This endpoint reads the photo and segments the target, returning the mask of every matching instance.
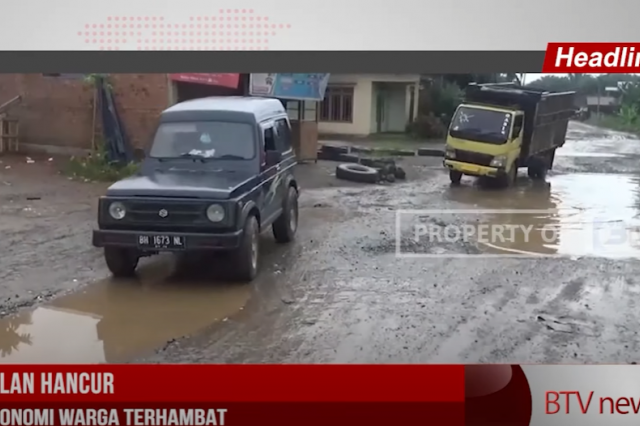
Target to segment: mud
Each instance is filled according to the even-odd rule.
[[[640,290],[636,216],[639,210],[640,140],[627,135],[572,123],[567,144],[557,155],[556,164],[545,185],[535,185],[521,175],[515,188],[508,191],[483,190],[467,179],[460,188],[451,188],[438,158],[402,158],[408,173],[407,183],[366,186],[337,181],[332,175],[335,164],[322,162],[297,168],[302,190],[299,234],[295,243],[279,247],[268,234],[262,238],[262,271],[254,284],[241,286],[226,283],[224,259],[206,259],[184,264],[170,257],[153,258],[143,267],[139,280],[119,281],[109,280],[99,252],[89,247],[95,200],[101,186],[75,183],[55,175],[48,163],[28,172],[0,169],[0,180],[12,183],[0,186],[2,232],[11,236],[2,240],[0,307],[6,315],[22,305],[28,306],[0,321],[1,362],[99,362],[256,363],[527,362],[635,362],[639,347],[637,301]],[[558,231],[556,240],[529,239],[491,247],[474,242],[435,244],[401,238],[401,247],[432,256],[416,258],[397,258],[396,214],[397,210],[535,209],[541,212],[508,216],[510,222],[552,227]],[[443,226],[465,223],[470,218],[461,213],[439,214],[416,212],[407,219]],[[503,215],[475,213],[474,221],[504,224]],[[611,241],[611,223],[624,230],[627,240]],[[486,259],[477,255],[507,253],[515,256]],[[440,254],[469,256],[443,258]]]

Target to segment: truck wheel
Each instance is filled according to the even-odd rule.
[[[456,185],[460,184],[463,174],[461,172],[453,170],[450,170],[449,173],[450,180],[452,184]]]
[[[547,167],[548,159],[544,159],[536,157],[536,158],[531,159],[530,163],[528,166],[528,176],[533,180],[545,180],[547,172]]]
[[[278,243],[287,243],[293,241],[298,225],[298,191],[293,187],[289,187],[287,197],[283,211],[278,219],[272,224],[272,230],[274,237]]]
[[[517,179],[517,172],[518,168],[517,167],[514,163],[509,171],[506,176],[506,186],[509,187],[514,186]]]
[[[135,275],[135,271],[137,267],[139,259],[131,250],[115,247],[104,247],[104,257],[108,268],[114,277],[118,278],[131,277]]]
[[[233,251],[234,266],[235,270],[234,277],[239,281],[251,282],[256,276],[258,271],[259,251],[259,226],[256,217],[252,215],[246,219],[239,247]]]

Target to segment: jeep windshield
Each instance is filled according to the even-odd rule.
[[[201,122],[175,122],[161,123],[156,132],[149,156],[160,160],[179,159],[191,159],[200,161],[211,160],[252,160],[256,155],[254,126],[248,123],[232,122],[205,121]]]
[[[461,106],[456,112],[451,124],[449,133],[452,137],[469,140],[494,144],[503,144],[507,142],[511,126],[512,114],[503,112]]]

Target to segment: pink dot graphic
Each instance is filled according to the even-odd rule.
[[[133,16],[107,16],[101,20],[84,24],[76,32],[80,42],[100,50],[267,50],[271,42],[281,37],[287,37],[287,30],[293,28],[291,24],[277,21],[269,16],[254,14],[254,9],[238,8],[219,9],[218,15],[193,15],[184,20],[171,17],[147,15]],[[132,37],[137,35],[137,43],[124,37],[128,35]],[[206,39],[210,36],[227,37],[224,39]],[[164,28],[182,31],[163,31]],[[225,31],[215,31],[217,28]],[[214,31],[207,31],[210,27]],[[89,38],[90,36],[103,38]],[[99,28],[103,31],[94,31]],[[94,28],[93,32],[87,31]]]

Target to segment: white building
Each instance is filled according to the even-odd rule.
[[[417,114],[420,79],[420,74],[331,74],[324,101],[318,106],[318,133],[328,135],[339,135],[362,136],[378,133],[404,132],[408,123],[414,120]]]

